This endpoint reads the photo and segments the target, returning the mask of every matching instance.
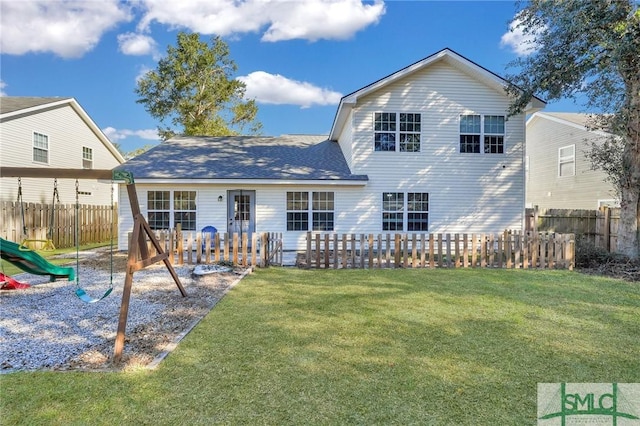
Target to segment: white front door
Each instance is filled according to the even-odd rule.
[[[242,236],[246,233],[250,245],[253,232],[255,232],[255,191],[249,190],[233,190],[228,192],[228,234],[238,233],[240,242],[242,241]]]

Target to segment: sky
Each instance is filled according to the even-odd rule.
[[[100,0],[63,1],[0,0],[0,94],[7,96],[74,97],[112,142],[117,142],[125,153],[146,145],[159,143],[156,129],[160,123],[147,113],[135,94],[136,81],[145,73],[155,68],[180,31],[199,33],[204,42],[218,35],[229,45],[230,53],[238,68],[235,77],[246,83],[246,96],[257,101],[263,136],[278,136],[284,134],[329,134],[341,96],[342,97],[447,47],[502,77],[517,70],[507,65],[519,56],[528,54],[522,35],[510,30],[510,23],[517,14],[516,1],[439,1],[279,0],[143,0],[132,1]],[[582,106],[571,99],[548,103],[546,111],[582,112]]]

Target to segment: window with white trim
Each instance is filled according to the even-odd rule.
[[[558,153],[558,177],[575,176],[575,145],[571,145],[559,148]]]
[[[473,153],[500,154],[504,153],[505,120],[505,116],[497,115],[481,115],[474,114],[470,115],[460,115],[460,153]]]
[[[93,155],[92,148],[82,146],[82,163],[83,169],[92,169],[93,167]]]
[[[147,191],[147,208],[148,222],[152,230],[162,230],[171,229],[180,224],[182,229],[188,231],[196,231],[196,191]]]
[[[35,162],[44,163],[48,164],[49,160],[49,148],[48,137],[49,136],[35,132],[33,134],[33,161]]]
[[[409,232],[428,231],[428,206],[429,200],[428,193],[410,192],[406,193],[402,192],[386,192],[382,194],[382,231],[405,231]]]
[[[421,114],[417,113],[396,113],[376,112],[374,115],[374,151],[420,152],[421,130]]]
[[[286,205],[287,215],[287,231],[332,231],[334,228],[334,192],[318,192],[296,191],[294,192],[287,192],[287,201]]]

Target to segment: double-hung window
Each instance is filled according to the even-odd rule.
[[[83,169],[92,169],[93,167],[93,155],[92,148],[82,146],[82,163]]]
[[[575,176],[575,145],[570,145],[559,148],[558,153],[558,177]]]
[[[295,192],[287,192],[287,231],[332,231],[334,228],[334,192],[317,192],[297,191]]]
[[[196,230],[196,191],[148,191],[147,196],[147,205],[148,221],[151,229],[158,230],[170,229],[175,227],[180,223],[182,230],[192,231]]]
[[[49,148],[48,137],[49,136],[35,132],[33,134],[33,161],[40,163],[49,163]]]
[[[374,115],[374,151],[381,151],[420,152],[421,127],[421,115],[418,113],[396,113],[376,112]]]
[[[505,117],[500,115],[460,115],[460,153],[473,153],[500,154],[504,153]]]
[[[407,231],[411,232],[428,230],[428,193],[410,192],[406,193],[402,192],[386,192],[382,194],[382,227],[383,231]]]

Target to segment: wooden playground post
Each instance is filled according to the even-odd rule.
[[[144,217],[141,213],[134,181],[132,175],[118,177],[127,181],[127,191],[131,209],[134,219],[133,232],[129,248],[127,266],[117,333],[114,348],[113,362],[117,364],[121,359],[124,346],[129,304],[134,272],[161,261],[163,261],[184,298],[187,295],[166,253],[158,241]],[[156,251],[156,256],[150,257],[146,240],[148,236]]]

